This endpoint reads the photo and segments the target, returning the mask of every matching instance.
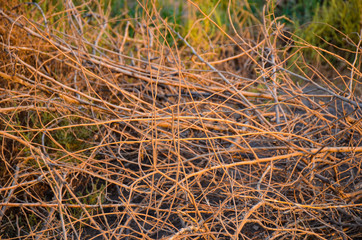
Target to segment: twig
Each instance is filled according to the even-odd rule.
[[[15,189],[16,186],[17,188],[18,183],[17,183],[19,175],[19,165],[17,165],[15,171],[15,173],[11,187],[7,197],[3,202],[4,204],[2,208],[1,210],[0,208],[0,224],[2,221],[2,219],[6,211],[7,205],[11,199]]]
[[[272,128],[274,127],[262,116],[262,115],[247,99],[228,79],[226,79],[224,75],[214,67],[202,58],[190,44],[177,32],[171,27],[169,27],[171,30],[173,32],[190,48],[194,55],[198,57],[200,61],[204,63],[211,69],[217,73],[224,81],[226,83],[237,93],[244,102],[247,108],[248,107],[252,109],[257,115],[259,120],[264,124]]]

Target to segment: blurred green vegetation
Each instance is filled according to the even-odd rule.
[[[328,1],[314,0],[296,0],[280,1],[272,0],[269,5],[272,9],[274,17],[284,16],[287,17],[279,21],[285,24],[296,35],[296,39],[301,38],[310,44],[333,52],[350,61],[352,61],[359,38],[358,34],[360,33],[362,24],[362,1],[358,0],[332,0]],[[162,18],[184,35],[189,34],[188,38],[190,42],[201,46],[212,38],[219,38],[220,32],[215,25],[205,18],[199,9],[209,16],[217,25],[229,34],[233,35],[233,28],[230,21],[231,19],[236,31],[240,31],[262,23],[263,15],[263,9],[266,3],[266,0],[234,0],[230,1],[224,0],[212,0],[208,1],[198,0],[193,1],[194,5],[187,1],[162,0],[154,2]],[[152,8],[152,1],[108,0],[104,0],[104,5],[110,5],[112,9],[111,14],[112,17],[117,17],[121,15],[127,19],[135,19],[144,17],[144,10]],[[315,54],[311,54],[311,60],[318,59]]]
[[[314,11],[311,22],[304,23],[297,21],[295,33],[310,44],[331,52],[340,56],[351,62],[352,62],[355,57],[355,53],[358,42],[360,39],[359,34],[361,34],[362,20],[362,1],[358,0],[342,1],[344,0],[329,0],[331,1],[326,1],[321,5],[318,4]],[[317,55],[315,51],[309,51],[312,59],[320,60],[320,55]],[[332,58],[324,54],[328,59],[335,63]]]
[[[285,18],[279,19],[279,23],[285,23],[288,30],[295,34],[294,40],[301,39],[312,45],[332,52],[348,60],[353,61],[362,25],[362,0],[331,0],[327,1],[319,0],[294,0],[282,1],[272,0],[268,1],[262,0],[212,0],[206,1],[202,0],[186,1],[164,0],[151,1],[147,0],[109,0],[91,1],[86,4],[81,0],[72,0],[85,17],[89,11],[99,12],[100,8],[108,18],[111,26],[117,28],[124,29],[128,20],[132,26],[129,30],[129,36],[133,37],[138,23],[153,25],[157,24],[162,25],[157,19],[154,12],[155,8],[163,20],[184,36],[187,36],[189,42],[202,48],[206,48],[212,40],[216,39],[220,42],[226,38],[219,28],[232,36],[238,33],[248,31],[247,37],[256,37],[260,33],[251,28],[263,24],[263,9],[269,1],[267,12],[275,18],[285,15]],[[44,12],[62,12],[64,7],[62,2],[54,0],[38,0],[39,4]],[[64,13],[54,14],[47,19],[50,24],[56,23],[58,19],[64,17]],[[317,60],[321,58],[314,50],[307,51],[305,55],[310,56],[310,61]],[[166,40],[170,46],[175,42],[171,35],[166,35]],[[218,26],[206,19],[204,14],[208,15]],[[334,58],[325,54],[328,60]],[[42,18],[40,12],[38,18]]]

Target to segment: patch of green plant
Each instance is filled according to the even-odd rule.
[[[96,205],[105,203],[105,192],[106,184],[100,180],[98,179],[84,187],[80,188],[83,190],[76,192],[76,194],[79,200],[82,204],[89,205]],[[84,217],[84,213],[82,208],[69,208],[69,210],[73,217],[80,219],[83,215]],[[67,203],[72,204],[78,204],[77,200],[72,199],[71,195],[67,192],[67,198],[72,200],[68,200]],[[93,210],[91,211],[95,211],[97,210]]]
[[[248,91],[256,93],[262,93],[266,91],[264,90],[268,88],[267,87],[265,84],[260,83],[255,87],[253,87],[248,90]]]
[[[39,228],[39,223],[41,222],[41,218],[38,217],[34,212],[30,212],[26,210],[22,211],[19,211],[19,209],[11,209],[4,218],[10,222],[16,223],[16,225],[14,224],[12,228],[7,227],[5,232],[0,230],[0,239],[17,238],[24,236],[34,231],[38,228]],[[17,230],[17,226],[21,226],[21,228]]]
[[[276,16],[284,16],[288,18],[293,20],[294,22],[298,22],[299,24],[303,24],[311,21],[314,17],[320,5],[321,1],[319,0],[310,0],[306,1],[300,0],[290,0],[277,5],[276,6],[274,11]]]
[[[206,1],[198,0],[193,2],[197,4],[198,8],[190,4],[187,10],[187,16],[185,20],[184,29],[181,33],[184,35],[188,34],[190,43],[196,46],[209,46],[211,41],[216,38],[220,38],[220,41],[225,38],[220,29],[231,35],[235,35],[233,27],[238,31],[241,29],[246,28],[254,24],[251,17],[252,15],[250,7],[247,2],[243,0],[230,1],[220,1],[216,0]],[[203,15],[205,14],[210,17],[215,24]],[[194,24],[198,21],[197,25]]]
[[[84,149],[90,147],[91,145],[87,142],[90,137],[94,135],[94,133],[95,127],[89,126],[86,127],[82,126],[74,126],[76,127],[67,128],[59,130],[54,131],[53,130],[51,134],[55,141],[63,147],[68,151],[72,152]],[[69,120],[63,120],[59,125],[59,127],[63,126],[67,126],[71,124]],[[50,146],[56,148],[58,148],[56,143],[52,142],[49,138],[50,142]]]
[[[47,154],[57,153],[60,146],[69,152],[73,152],[86,149],[92,146],[89,142],[89,140],[97,130],[97,126],[76,126],[82,123],[78,117],[74,116],[70,116],[66,118],[58,116],[55,113],[45,112],[27,111],[29,112],[23,112],[17,113],[12,116],[5,116],[6,120],[11,122],[11,126],[16,128],[27,141],[32,143],[42,145],[44,141],[45,147],[49,147]],[[29,155],[31,151],[27,148],[23,148],[23,154]],[[55,130],[50,129],[46,134],[43,130],[49,128],[59,128]],[[11,131],[14,130],[8,126],[5,130]],[[35,130],[39,129],[39,131]]]
[[[358,33],[359,35],[362,25],[362,1],[358,0],[342,1],[344,0],[332,0],[328,1],[324,1],[323,5],[317,7],[311,23],[297,26],[296,34],[312,45],[332,52],[341,56],[347,60],[353,61],[355,54],[356,46],[359,40]],[[321,56],[311,49],[305,55],[310,57],[312,59],[320,60]],[[325,54],[323,54],[327,59],[333,63],[337,63],[337,59],[335,57]],[[348,41],[346,37],[350,39]]]
[[[57,29],[63,27],[60,25],[56,26],[58,21],[64,17],[64,12],[63,14],[64,8],[62,1],[52,0],[31,1],[25,0],[19,0],[19,5],[15,6],[19,9],[24,9],[24,13],[27,18],[40,24],[45,26],[45,24],[52,26]],[[53,14],[45,15],[48,13],[52,13]]]

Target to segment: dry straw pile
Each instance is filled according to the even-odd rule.
[[[0,143],[0,235],[2,239],[354,239],[362,237],[362,195],[361,172],[362,147],[361,98],[356,94],[361,86],[361,42],[355,43],[356,61],[350,62],[337,55],[309,45],[301,40],[291,41],[283,28],[266,8],[263,24],[231,37],[219,28],[223,43],[210,39],[209,45],[198,46],[180,34],[159,15],[155,5],[145,11],[144,18],[128,19],[119,28],[112,27],[112,21],[100,6],[80,11],[95,2],[86,2],[77,7],[70,1],[64,1],[66,10],[59,12],[50,7],[46,12],[36,3],[11,4],[5,1],[0,8]],[[322,71],[303,60],[304,48],[312,49],[318,54],[329,54],[344,67],[339,69],[326,60]],[[204,12],[204,20],[216,24]],[[56,22],[46,21],[59,15]],[[190,7],[202,11],[190,2]]]

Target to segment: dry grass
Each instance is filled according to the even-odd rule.
[[[2,239],[294,239],[356,239],[362,237],[362,192],[361,175],[362,143],[361,100],[357,93],[361,83],[361,42],[356,44],[356,61],[351,63],[330,52],[346,68],[342,70],[325,61],[323,71],[303,61],[303,48],[313,48],[317,53],[324,51],[305,43],[280,43],[288,39],[282,26],[266,10],[263,24],[244,31],[250,39],[237,34],[230,36],[220,28],[218,33],[228,40],[221,44],[210,38],[210,46],[191,45],[160,16],[153,4],[143,18],[130,20],[111,28],[112,19],[100,7],[86,15],[72,4],[66,5],[66,10],[58,13],[53,9],[43,13],[47,19],[59,14],[57,22],[44,23],[41,11],[33,6],[12,4],[0,10],[1,55],[0,82],[0,235]],[[205,18],[212,22],[210,16],[203,12]],[[201,11],[195,3],[189,5]],[[170,45],[169,38],[178,44]]]

